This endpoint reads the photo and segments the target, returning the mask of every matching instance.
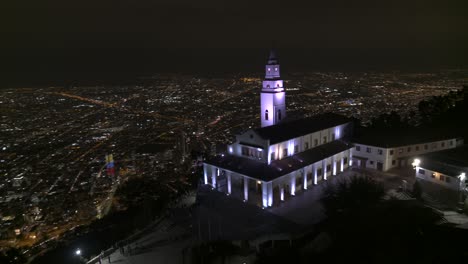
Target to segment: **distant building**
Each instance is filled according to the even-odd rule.
[[[351,151],[352,145],[345,139],[351,137],[352,129],[351,119],[335,114],[327,114],[288,122],[284,120],[286,116],[285,94],[283,82],[280,78],[279,64],[276,55],[271,52],[265,70],[265,78],[261,92],[261,128],[251,129],[237,136],[235,142],[228,146],[227,152],[208,160],[204,163],[204,184],[208,184],[217,190],[263,207],[270,207],[294,196],[298,192],[327,179],[330,175],[336,175],[348,168],[351,164]]]
[[[105,158],[106,164],[106,168],[107,176],[113,176],[115,175],[115,171],[114,164],[113,154],[112,154],[107,155],[106,153]]]
[[[181,131],[180,134],[179,142],[179,146],[180,162],[182,163],[184,162],[187,155],[187,140],[186,133],[183,131]]]
[[[463,147],[417,156],[413,163],[416,170],[416,177],[419,179],[437,184],[443,187],[458,191],[463,191],[464,193],[467,189],[468,181],[467,177],[468,173],[468,146],[463,146]]]
[[[455,148],[463,144],[463,139],[454,137],[444,137],[428,131],[413,130],[382,131],[366,133],[361,137],[352,139],[355,146],[352,150],[353,162],[354,166],[374,169],[382,171],[386,171],[393,168],[400,167],[410,166],[416,156],[423,154],[449,149]]]

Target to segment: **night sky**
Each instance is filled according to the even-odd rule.
[[[269,48],[273,46],[277,49],[284,68],[299,70],[305,69],[324,70],[401,69],[417,69],[466,67],[468,59],[468,24],[467,1],[398,0],[390,1],[329,1],[272,1],[242,0],[230,1],[208,0],[125,0],[84,0],[78,1],[47,0],[43,1],[10,1],[2,16],[1,67],[3,85],[23,85],[67,80],[121,78],[158,71],[196,73],[203,74],[234,71],[261,72]]]

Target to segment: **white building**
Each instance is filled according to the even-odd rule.
[[[219,155],[209,160],[204,163],[204,184],[210,185],[216,190],[263,207],[270,207],[295,195],[299,191],[307,190],[310,186],[342,172],[351,164],[351,151],[352,145],[343,139],[351,137],[352,124],[350,119],[336,114],[328,114],[287,122],[283,122],[286,115],[285,96],[283,82],[280,78],[279,64],[275,55],[271,53],[265,69],[265,78],[261,92],[261,128],[251,129],[237,136],[235,142],[229,146],[226,154]]]
[[[393,168],[398,167],[410,166],[416,156],[423,154],[449,149],[455,148],[463,144],[462,138],[448,137],[444,138],[438,137],[434,137],[430,133],[422,131],[411,130],[411,131],[397,131],[390,133],[374,133],[365,135],[359,138],[355,138],[352,140],[355,146],[352,150],[353,161],[353,165],[362,168],[370,168],[382,171],[386,171]]]
[[[204,183],[219,191],[262,207],[270,207],[295,195],[299,191],[303,191],[333,175],[337,175],[352,165],[386,171],[394,167],[409,166],[416,156],[427,153],[454,148],[463,144],[462,139],[450,137],[435,138],[427,131],[401,131],[393,133],[378,132],[373,135],[368,134],[352,140],[354,145],[348,141],[352,138],[353,126],[351,120],[345,117],[330,113],[288,122],[284,120],[286,115],[285,92],[280,75],[280,66],[274,53],[271,53],[265,68],[265,75],[260,96],[261,104],[260,110],[261,128],[250,129],[237,136],[235,142],[228,146],[227,152],[204,162]]]
[[[430,182],[457,191],[466,191],[466,187],[468,182],[466,178],[468,174],[468,147],[464,146],[459,148],[447,150],[419,156],[414,160],[413,164],[415,167],[416,178]]]

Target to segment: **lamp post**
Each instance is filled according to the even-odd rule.
[[[86,262],[83,256],[82,255],[82,250],[79,248],[77,248],[74,253],[77,258],[78,258],[80,263],[84,263]]]
[[[465,188],[464,187],[466,176],[465,172],[462,172],[458,177],[460,181],[459,184],[458,188],[459,196],[459,205],[463,206],[464,208],[464,205],[463,192]]]

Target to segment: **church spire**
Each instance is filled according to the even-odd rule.
[[[270,52],[268,60],[268,64],[270,65],[279,64],[276,54],[275,50],[274,49],[270,49]]]
[[[261,100],[261,125],[262,127],[274,125],[281,122],[286,116],[286,112],[285,91],[283,85],[283,80],[280,79],[280,67],[278,59],[274,50],[270,50],[270,52],[267,63],[265,66],[265,78],[263,82],[261,94],[260,98]]]
[[[280,77],[280,68],[279,61],[276,55],[276,52],[272,49],[271,48],[267,63],[265,67],[265,79],[279,79]]]

